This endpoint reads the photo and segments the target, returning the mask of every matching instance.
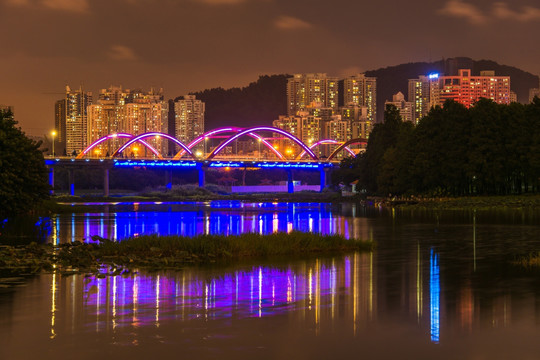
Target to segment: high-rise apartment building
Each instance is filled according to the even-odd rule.
[[[393,96],[393,101],[385,101],[385,106],[392,105],[396,107],[399,111],[402,121],[414,122],[414,103],[406,101],[403,93],[399,92]]]
[[[88,124],[87,141],[90,143],[106,135],[117,133],[126,133],[137,135],[148,132],[167,132],[168,103],[164,101],[162,88],[158,91],[152,89],[148,92],[137,90],[124,89],[120,86],[112,86],[107,89],[100,90],[99,97],[95,104],[88,107]],[[121,138],[114,138],[102,144],[95,151],[100,152],[100,155],[112,154],[114,150],[118,149],[125,140]],[[167,154],[167,140],[156,137],[145,140],[163,154]],[[148,150],[141,148],[139,155]],[[134,145],[134,149],[138,150],[140,146]]]
[[[439,87],[439,74],[434,73],[427,76],[421,76],[417,79],[409,79],[408,84],[408,101],[413,103],[414,111],[413,119],[414,124],[418,124],[421,118],[427,115],[430,109],[435,106],[439,105],[439,96],[440,92]]]
[[[185,95],[182,99],[178,100],[174,103],[175,123],[175,137],[185,144],[187,144],[204,133],[204,129],[205,103],[198,99],[193,95]]]
[[[367,116],[368,112],[368,108],[355,105],[347,105],[340,108],[340,113],[342,120],[348,122],[348,133],[347,140],[355,139],[360,138],[366,139],[368,138],[373,126],[373,122],[369,121]]]
[[[66,95],[64,99],[60,100],[55,103],[55,128],[58,138],[58,142],[63,141],[67,154],[77,153],[84,149],[87,145],[87,106],[92,105],[92,93],[84,91],[81,85],[78,90],[73,90],[68,86],[66,86]]]
[[[470,69],[460,69],[457,76],[439,76],[440,98],[440,105],[449,99],[460,103],[467,107],[471,106],[481,98],[485,98],[490,99],[499,104],[510,104],[510,76],[495,76],[494,71],[482,71],[479,76],[473,76]]]
[[[287,89],[287,104],[288,108],[287,115],[292,116],[297,114],[301,111],[305,111],[308,107],[314,103],[319,103],[324,108],[328,108],[337,109],[338,105],[338,79],[335,77],[330,77],[323,73],[317,73],[313,74],[296,74],[288,80]]]
[[[309,114],[308,112],[303,111],[294,116],[279,116],[279,118],[272,123],[274,127],[287,131],[309,146],[321,140],[322,131],[324,130],[322,126],[323,121],[318,117]],[[290,157],[299,154],[300,149],[296,147],[297,146],[286,139],[281,139],[277,144],[284,154]],[[277,134],[275,135],[281,138],[281,135]],[[293,152],[292,149],[296,149]]]
[[[376,122],[377,107],[376,109],[376,78],[372,77],[366,77],[365,74],[359,74],[345,78],[343,82],[343,90],[344,92],[343,97],[345,106],[354,105],[367,108],[367,120],[373,124]]]
[[[341,142],[345,142],[350,140],[350,127],[347,121],[342,119],[341,115],[334,115],[330,121],[325,124],[326,129],[325,130],[325,138],[335,140]]]

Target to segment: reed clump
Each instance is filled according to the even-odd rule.
[[[374,245],[370,242],[344,238],[339,235],[324,235],[296,232],[265,235],[250,233],[236,236],[204,235],[193,237],[148,235],[136,237],[117,242],[95,236],[92,243],[76,242],[57,246],[32,244],[20,247],[0,247],[0,269],[17,269],[33,273],[43,270],[50,271],[60,271],[65,274],[78,273],[101,273],[104,267],[110,269],[110,275],[124,274],[138,268],[151,270],[172,269],[179,269],[187,265],[210,263],[220,261],[263,258],[278,256],[304,256],[310,254],[332,254],[356,251],[370,251]]]

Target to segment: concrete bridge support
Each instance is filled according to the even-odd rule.
[[[327,176],[328,169],[324,167],[321,166],[319,171],[320,173],[320,192],[322,192],[326,186]]]
[[[172,177],[173,175],[171,170],[166,170],[165,174],[166,178],[166,188],[170,190],[171,188],[172,190]]]
[[[288,169],[290,170],[287,170],[287,176],[288,180],[287,181],[288,189],[288,193],[294,193],[294,186],[293,179],[292,170]]]
[[[106,168],[104,170],[104,197],[108,197],[109,195],[109,170],[110,169]]]
[[[53,195],[54,195],[54,167],[50,166],[49,168],[48,166],[49,176],[49,184],[51,188],[50,190],[50,194]]]
[[[69,193],[70,195],[74,196],[75,186],[75,182],[74,169],[68,169],[68,175]]]
[[[198,186],[202,188],[206,187],[205,186],[205,170],[202,164],[198,163],[197,165],[198,177]]]

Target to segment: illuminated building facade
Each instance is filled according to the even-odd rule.
[[[204,129],[205,103],[200,100],[197,100],[194,95],[184,95],[183,99],[179,100],[174,103],[175,121],[175,137],[183,143],[187,144],[204,133]]]
[[[402,121],[414,122],[414,103],[406,101],[403,93],[399,92],[393,96],[393,101],[385,101],[385,106],[392,105],[396,107],[399,111]]]
[[[65,123],[65,142],[66,151],[68,155],[82,151],[88,145],[87,132],[88,128],[87,117],[87,106],[92,105],[92,93],[84,91],[81,85],[78,90],[73,90],[68,86],[66,86],[66,95],[64,99],[57,102],[58,111],[55,115],[59,117],[54,122],[59,126],[55,129],[60,136],[59,139],[64,136],[61,132],[63,123]],[[62,100],[64,103],[62,106]]]
[[[418,124],[421,118],[427,115],[430,109],[435,106],[439,105],[439,96],[440,92],[439,85],[439,74],[434,73],[427,76],[421,76],[417,79],[409,79],[408,84],[408,101],[413,103],[414,110],[413,119],[414,124]]]
[[[96,104],[88,106],[88,122],[87,141],[90,143],[109,134],[120,133],[127,133],[136,135],[148,132],[167,132],[168,103],[163,100],[163,92],[161,88],[158,92],[152,89],[148,92],[139,90],[122,89],[122,87],[112,86],[110,88],[101,90]],[[94,150],[98,156],[110,154],[124,142],[121,138],[114,138],[99,146]],[[146,141],[163,153],[167,153],[167,141],[157,138],[152,138]],[[135,145],[133,149],[140,149]]]
[[[307,112],[304,111],[295,116],[279,116],[279,120],[274,120],[273,125],[275,127],[281,129],[290,133],[309,146],[320,140],[322,133],[322,118],[311,115]],[[283,139],[278,142],[278,148],[287,149],[283,152],[288,155],[292,155],[291,151],[286,151],[294,145],[288,139]],[[294,153],[298,154],[300,150],[295,148]],[[275,133],[276,138],[280,136]]]
[[[337,109],[338,105],[338,79],[335,77],[329,77],[324,73],[316,73],[314,74],[296,74],[288,80],[287,89],[287,102],[288,110],[287,115],[291,116],[296,115],[301,111],[305,111],[312,103],[320,103],[322,108],[328,108]]]
[[[367,117],[368,109],[367,107],[361,107],[357,105],[348,105],[340,108],[340,113],[342,120],[348,122],[348,131],[347,140],[359,138],[367,139],[371,131],[373,124]]]
[[[495,76],[494,71],[482,71],[479,76],[472,76],[471,69],[460,69],[457,76],[439,76],[440,96],[439,101],[441,105],[447,100],[453,100],[462,104],[467,107],[469,107],[482,98],[490,99],[499,104],[510,104],[510,76]]]
[[[375,123],[377,111],[376,106],[376,77],[366,77],[365,74],[359,74],[345,78],[343,82],[344,87],[343,91],[344,91],[343,97],[345,106],[354,105],[367,108],[367,120],[373,124]]]

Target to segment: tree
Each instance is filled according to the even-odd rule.
[[[360,183],[368,192],[375,193],[379,192],[377,181],[382,167],[384,154],[390,148],[396,146],[403,127],[403,123],[398,109],[393,105],[388,105],[385,110],[384,117],[384,123],[376,124],[371,133],[368,142],[366,151],[363,160],[361,164],[359,176]],[[388,167],[384,174],[385,188],[392,187],[387,181],[389,178]],[[393,155],[391,158],[394,159]]]
[[[47,179],[47,170],[45,166],[43,155],[39,148],[41,144],[30,139],[18,128],[11,112],[0,111],[0,220],[31,211],[42,201],[47,198],[50,189]]]

